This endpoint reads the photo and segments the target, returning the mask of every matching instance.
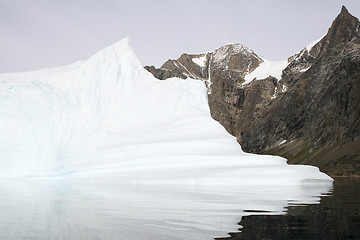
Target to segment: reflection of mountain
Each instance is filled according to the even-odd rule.
[[[220,122],[232,135],[236,136],[243,149],[248,152],[272,154],[287,157],[291,163],[316,165],[322,170],[333,175],[360,175],[360,169],[360,58],[360,24],[358,18],[352,17],[344,6],[340,14],[334,21],[326,36],[310,45],[284,62],[271,62],[264,59],[249,49],[238,44],[227,45],[209,53],[193,55],[183,54],[178,60],[169,60],[159,70],[152,67],[144,67],[158,78],[165,79],[174,76],[184,78],[188,77],[205,81],[209,90],[208,100],[212,117]]]

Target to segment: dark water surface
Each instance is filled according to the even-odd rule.
[[[283,215],[270,215],[259,212],[255,215],[245,216],[239,221],[241,233],[231,233],[231,237],[222,239],[232,240],[239,239],[289,239],[293,240],[308,239],[360,239],[360,178],[335,178],[333,191],[327,196],[322,196],[320,204],[302,205],[289,205],[287,208],[287,213]]]

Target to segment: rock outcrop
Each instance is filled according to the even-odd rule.
[[[360,22],[343,7],[341,12],[332,24],[327,34],[320,40],[306,47],[300,52],[289,58],[280,78],[269,76],[263,79],[254,79],[248,83],[244,79],[259,67],[265,60],[249,49],[239,44],[230,44],[209,53],[193,55],[183,54],[178,60],[169,60],[159,69],[152,67],[144,67],[160,79],[165,79],[170,77],[191,78],[205,81],[209,91],[209,104],[212,116],[224,126],[228,132],[236,136],[244,151],[263,154],[272,154],[286,157],[290,163],[316,165],[323,171],[334,176],[360,175]]]
[[[315,45],[312,49],[301,56],[294,59],[284,71],[280,83],[286,84],[288,91],[280,97],[275,99],[265,110],[260,117],[253,122],[250,129],[237,136],[245,151],[275,154],[288,158],[290,163],[296,163],[316,165],[322,170],[332,175],[360,175],[360,169],[360,43],[359,20],[349,14],[344,6],[342,11],[333,23],[326,36]]]

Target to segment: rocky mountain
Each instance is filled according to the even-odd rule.
[[[340,175],[360,175],[360,22],[343,7],[341,11],[323,38],[311,44],[298,53],[290,57],[284,62],[275,63],[267,61],[246,47],[239,44],[232,44],[224,46],[212,52],[194,55],[184,54],[176,60],[169,60],[158,69],[152,66],[144,67],[159,79],[166,79],[172,77],[179,77],[184,79],[188,77],[205,81],[209,92],[208,99],[212,117],[217,120],[226,128],[228,132],[236,136],[244,151],[256,153],[280,155],[287,158],[290,163],[316,165],[323,171],[333,176]]]
[[[240,44],[229,44],[218,49],[213,52],[210,52],[202,54],[183,54],[176,60],[167,60],[158,70],[153,66],[145,66],[145,68],[153,74],[157,78],[162,80],[173,77],[185,79],[189,77],[195,79],[199,79],[205,81],[210,92],[212,91],[211,82],[214,78],[213,74],[217,75],[221,72],[230,78],[237,82],[243,82],[245,76],[255,70],[264,60],[248,48]]]

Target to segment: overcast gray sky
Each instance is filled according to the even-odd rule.
[[[333,20],[339,13],[343,4],[356,17],[360,17],[360,0],[235,0],[113,0],[0,0],[0,72],[25,71],[68,64],[86,59],[99,50],[129,35],[133,48],[143,65],[154,65],[158,67],[169,58],[177,58],[182,53],[198,53],[214,50],[223,45],[236,42],[248,46],[257,53],[270,60],[283,60],[300,50],[311,42],[325,35]]]

